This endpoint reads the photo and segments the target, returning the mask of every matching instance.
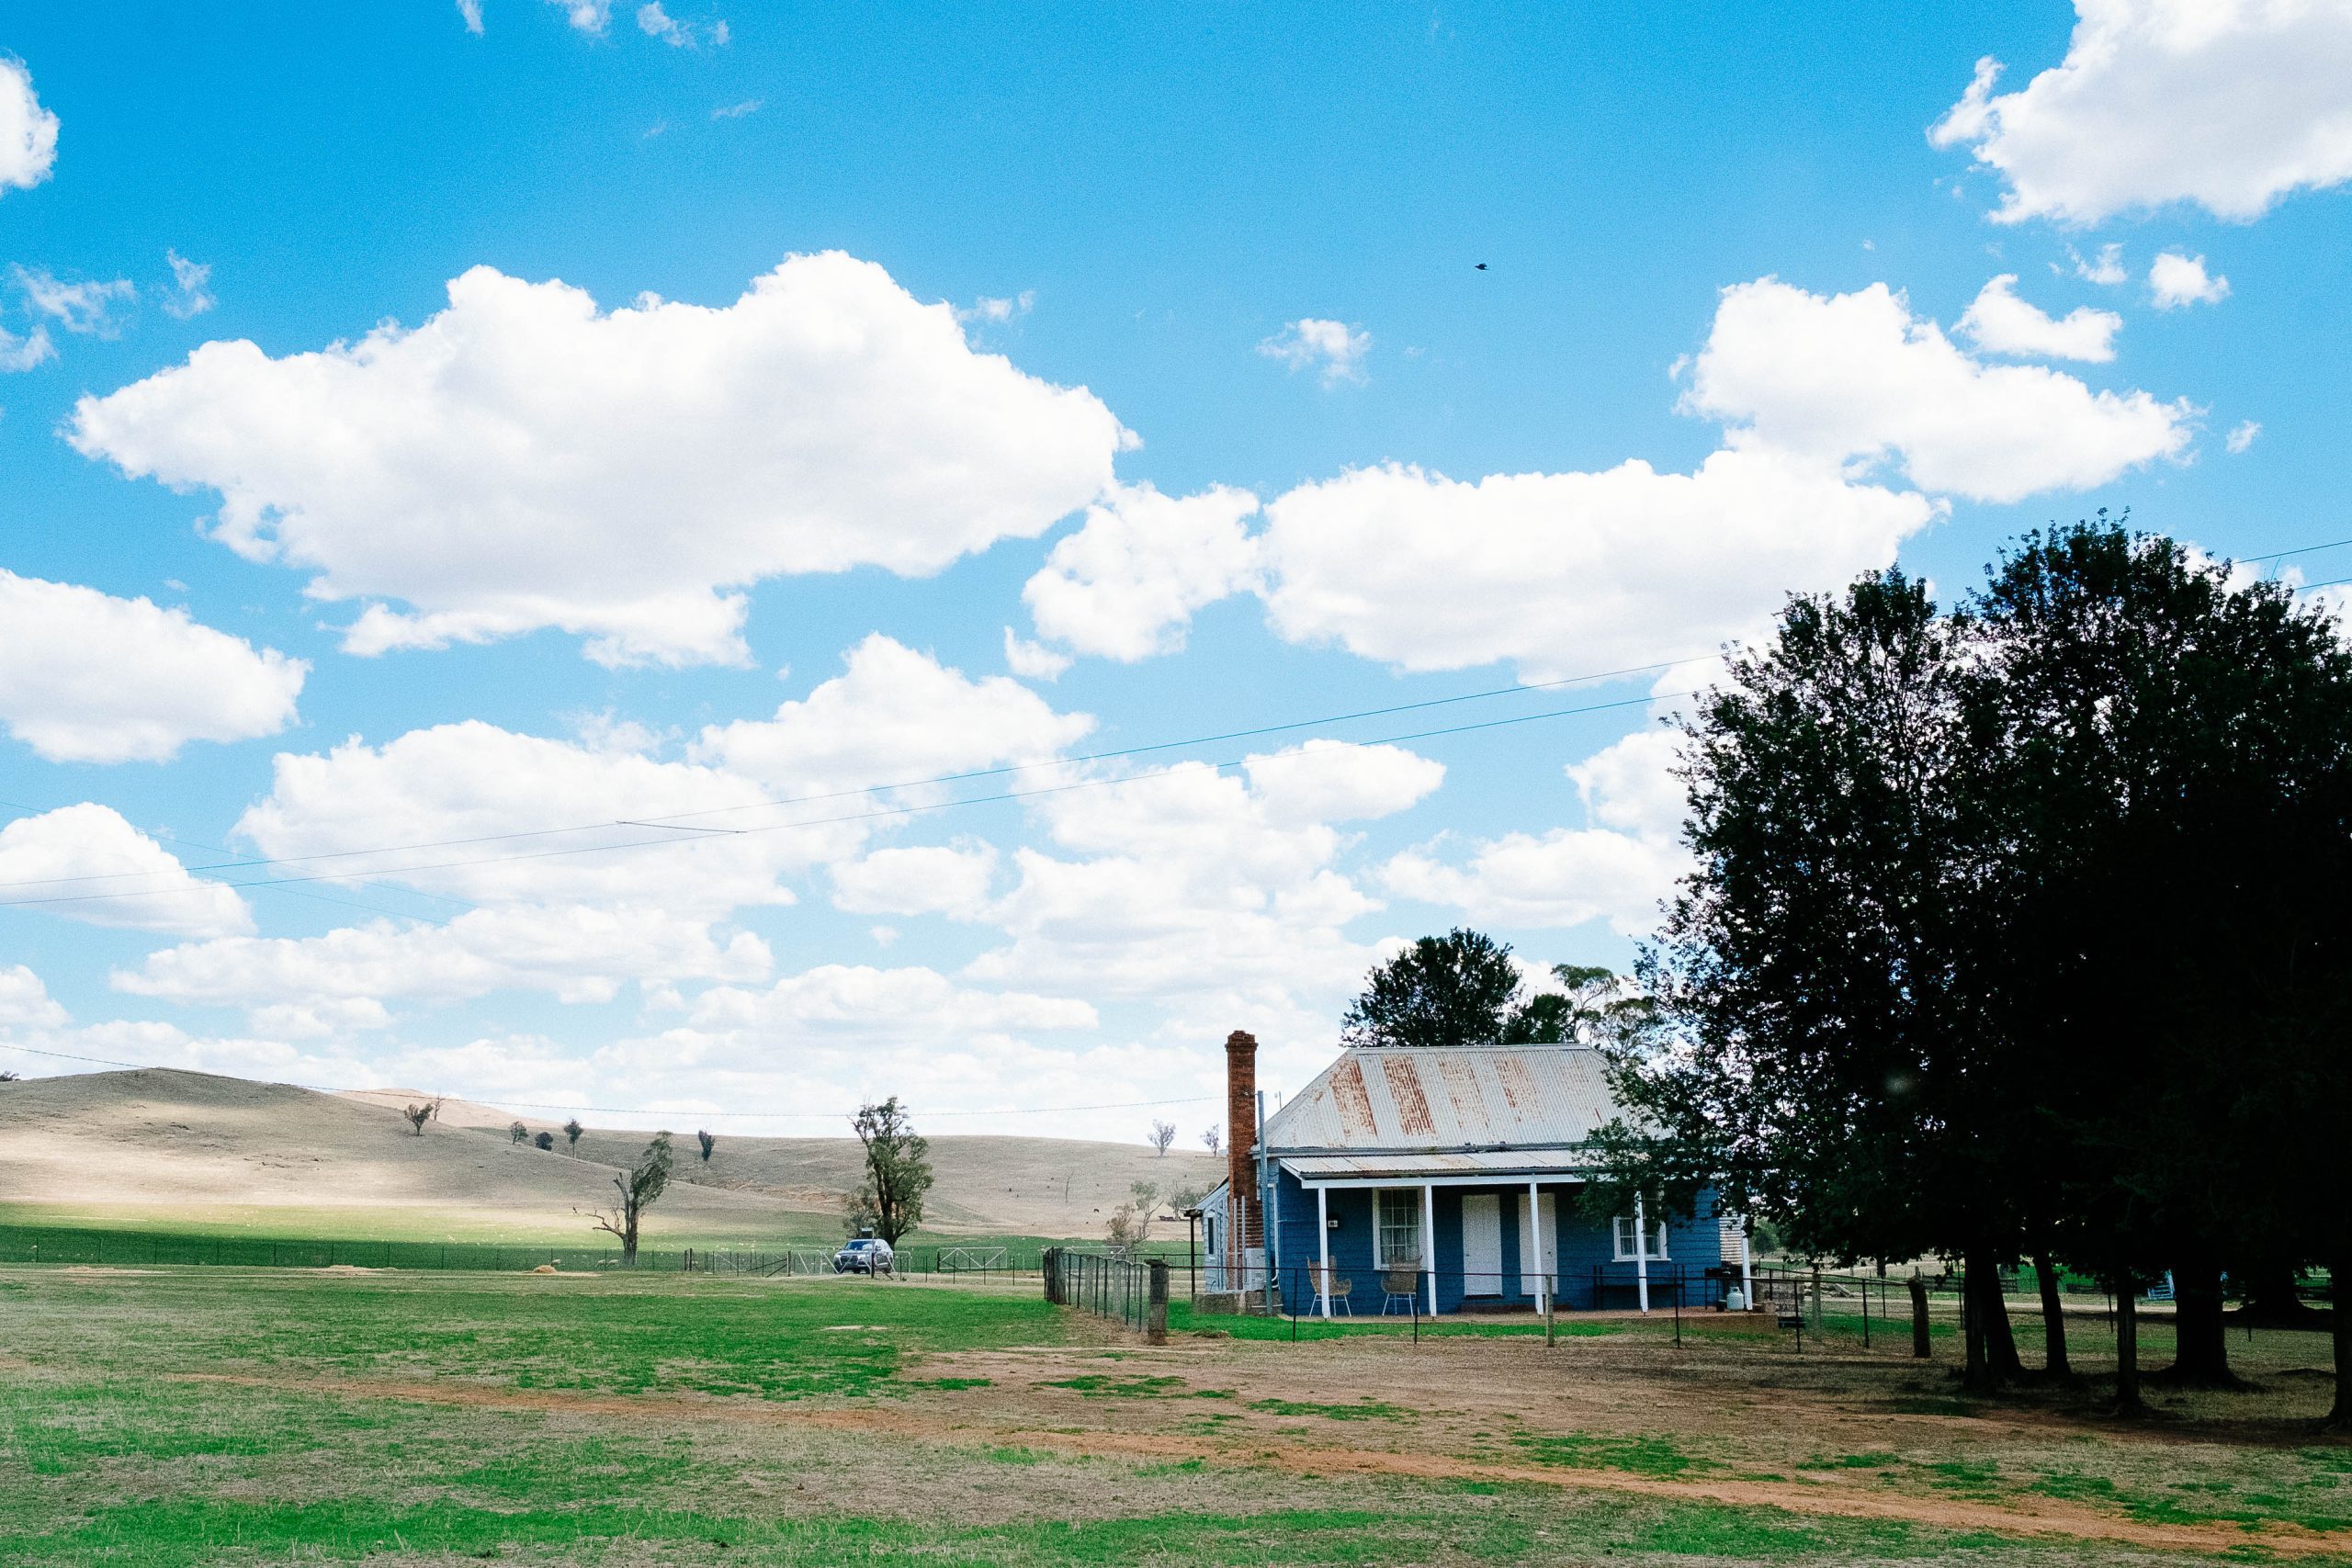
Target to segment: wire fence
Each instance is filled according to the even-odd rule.
[[[1165,1340],[1170,1270],[1165,1262],[1156,1259],[1143,1260],[1061,1247],[1046,1248],[1042,1258],[1046,1300],[1125,1325],[1156,1343]]]
[[[640,1272],[801,1276],[833,1273],[835,1247],[780,1243],[773,1247],[640,1247],[630,1264],[617,1247],[453,1241],[277,1238],[0,1225],[0,1263],[124,1267],[198,1266],[508,1272],[548,1267],[564,1272],[631,1269]],[[1046,1245],[941,1243],[900,1246],[895,1252],[893,1272],[902,1275],[944,1275],[1014,1280],[1039,1277]],[[1104,1255],[1183,1266],[1185,1247],[1180,1243],[1105,1251]]]

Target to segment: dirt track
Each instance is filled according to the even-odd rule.
[[[1956,1530],[1983,1530],[2018,1537],[2104,1541],[2146,1549],[2218,1552],[2257,1547],[2285,1557],[2344,1551],[2344,1539],[2290,1527],[2245,1528],[2226,1523],[2148,1525],[2046,1499],[2015,1506],[1865,1491],[1851,1483],[1655,1476],[1605,1469],[1573,1469],[1244,1435],[1199,1437],[1157,1432],[1046,1428],[1028,1424],[924,1416],[895,1408],[798,1406],[709,1398],[594,1395],[441,1381],[270,1377],[229,1373],[184,1373],[173,1381],[313,1391],[353,1398],[401,1400],[450,1407],[595,1416],[624,1420],[741,1423],[861,1433],[943,1445],[1009,1444],[1071,1455],[1275,1469],[1314,1477],[1344,1474],[1509,1483],[1780,1509],[1804,1515],[1902,1521]]]

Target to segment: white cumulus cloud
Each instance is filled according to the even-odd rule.
[[[1281,333],[1264,340],[1257,346],[1260,354],[1285,364],[1292,371],[1318,367],[1322,384],[1328,388],[1345,382],[1361,383],[1365,379],[1363,363],[1374,343],[1370,333],[1339,321],[1304,317],[1286,324]]]
[[[1680,737],[1661,728],[1634,732],[1565,771],[1583,796],[1592,826],[1513,833],[1474,844],[1459,862],[1447,858],[1444,840],[1395,856],[1380,868],[1379,881],[1393,895],[1460,908],[1474,921],[1535,927],[1568,927],[1602,918],[1622,935],[1645,935],[1657,926],[1660,907],[1691,863],[1679,841],[1684,810],[1682,785],[1671,775]]]
[[[1270,623],[1290,641],[1337,644],[1360,656],[1413,670],[1456,669],[1510,660],[1531,679],[1549,679],[1675,659],[1753,629],[1789,589],[1826,586],[1892,561],[1899,541],[1937,514],[1928,497],[1847,481],[1834,466],[1762,447],[1713,453],[1693,474],[1661,473],[1637,458],[1600,473],[1525,473],[1464,481],[1396,464],[1302,486],[1271,502],[1263,544]]]
[[[1021,638],[1012,627],[1007,626],[1003,632],[1003,647],[1007,667],[1015,675],[1024,680],[1055,681],[1070,667],[1073,658],[1037,642]]]
[[[1019,882],[987,914],[1012,940],[972,963],[966,973],[976,978],[1102,997],[1148,998],[1203,1013],[1292,1017],[1302,1005],[1334,1009],[1379,953],[1344,931],[1348,923],[1380,908],[1337,866],[1347,841],[1334,822],[1390,815],[1426,796],[1442,780],[1443,768],[1402,748],[1309,746],[1250,760],[1239,777],[1195,762],[1103,787],[1046,798],[1037,811],[1058,854],[1024,847],[1014,855]]]
[[[2217,303],[2231,292],[2228,278],[2209,272],[2204,258],[2167,251],[2159,254],[2150,267],[2149,281],[2152,302],[2160,310],[2171,310],[2188,305]]]
[[[14,265],[11,274],[28,311],[50,318],[73,333],[112,336],[120,329],[116,309],[136,298],[136,287],[129,280],[60,279],[46,269]]]
[[[1128,661],[1181,649],[1191,615],[1199,608],[1251,584],[1257,569],[1257,546],[1245,523],[1259,510],[1258,499],[1248,491],[1217,485],[1194,496],[1172,497],[1143,484],[1120,487],[1087,511],[1083,526],[1056,543],[1044,566],[1024,586],[1023,596],[1038,632],[1080,652]]]
[[[763,797],[758,784],[722,769],[661,760],[625,749],[518,734],[476,719],[409,732],[376,747],[355,738],[322,754],[276,757],[271,792],[242,815],[234,831],[272,859],[300,858],[303,872],[401,884],[440,896],[487,901],[646,905],[708,919],[735,907],[791,902],[783,874],[853,852],[862,835],[853,825],[728,836],[691,829],[749,826],[738,808]],[[628,826],[681,818],[682,826]]]
[[[45,323],[35,323],[28,333],[19,334],[0,327],[0,371],[12,373],[29,370],[56,356],[55,348]]]
[[[612,0],[548,0],[565,12],[567,21],[575,30],[593,35],[602,35],[609,26]]]
[[[166,312],[177,319],[187,320],[211,310],[217,302],[209,288],[211,265],[195,263],[178,254],[175,250],[166,249],[166,260],[174,276],[174,287],[162,306]]]
[[[82,586],[18,576],[0,569],[0,717],[13,736],[49,761],[166,761],[191,740],[232,741],[275,734],[292,721],[308,666],[303,662],[196,623],[184,610],[161,608],[146,599],[125,600]]]
[[[742,586],[780,575],[874,567],[920,576],[1004,538],[1033,536],[1105,490],[1114,452],[1133,438],[1092,394],[1026,377],[1000,355],[974,353],[949,307],[919,303],[876,265],[833,253],[791,257],[730,306],[709,308],[652,299],[605,312],[582,289],[474,268],[449,285],[449,307],[412,330],[390,324],[352,344],[274,359],[249,341],[205,344],[183,365],[76,407],[68,434],[76,448],[136,476],[221,492],[215,536],[244,556],[311,570],[312,598],[368,601],[345,642],[355,653],[492,638],[553,626],[589,637],[588,653],[607,663],[744,661]]]
[[[252,914],[239,893],[223,884],[193,876],[173,853],[107,806],[83,803],[17,819],[0,829],[0,901],[94,925],[212,937],[252,930]]]
[[[2075,276],[2101,287],[2115,287],[2126,282],[2129,275],[2122,259],[2123,248],[2120,243],[2109,243],[2100,246],[2093,257],[2086,259],[2070,246],[2068,252]]]
[[[348,1028],[378,1018],[377,1010],[348,1008],[348,1002],[407,998],[443,1003],[514,988],[541,989],[566,1002],[605,1002],[628,981],[710,980],[738,982],[763,977],[772,962],[766,944],[747,931],[718,941],[705,922],[625,903],[602,908],[578,905],[523,906],[467,911],[442,926],[379,920],[304,938],[232,937],[164,949],[110,977],[115,989],[189,1004],[304,1009],[311,1019]]]
[[[1093,728],[1091,716],[1059,713],[1034,692],[1006,676],[972,679],[878,633],[849,650],[843,674],[820,684],[804,699],[782,704],[773,717],[706,728],[693,746],[695,758],[719,764],[783,795],[866,791],[984,768],[1051,759]],[[855,800],[842,799],[795,808],[799,817],[857,809]]]
[[[2124,323],[2120,314],[2082,306],[2056,319],[2017,295],[2018,276],[2005,273],[1989,280],[1958,321],[1958,330],[1982,351],[2007,355],[2106,362],[2114,357],[2113,339]]]
[[[0,56],[0,188],[29,188],[49,177],[54,164],[60,123],[57,116],[40,104],[28,68],[20,61]]]
[[[2251,220],[2297,188],[2327,188],[2352,178],[2352,8],[2338,0],[2076,0],[2077,19],[2064,60],[2014,92],[1996,92],[2002,65],[1989,57],[1980,61],[1964,96],[1928,133],[1935,145],[1972,147],[1977,163],[1996,172],[2007,187],[1995,219],[2009,223],[2038,216],[2078,224],[2185,201],[2228,220]]]
[[[985,908],[998,862],[995,849],[984,843],[956,846],[909,846],[880,849],[832,870],[835,907],[852,912],[890,915],[940,914],[968,919]]]
[[[1903,297],[1882,283],[1845,295],[1823,296],[1769,278],[1726,289],[1707,344],[1696,359],[1686,406],[1730,423],[1734,445],[1756,444],[1835,464],[1888,464],[1925,491],[2007,502],[2045,491],[2090,489],[2147,461],[2179,457],[2190,439],[2192,412],[2185,400],[2163,401],[2143,391],[2094,391],[2075,378],[2044,367],[1983,365],[1951,344],[1933,321],[1914,315]]]
[[[2259,422],[2245,419],[2228,433],[2225,443],[2228,451],[2233,455],[2241,454],[2247,450],[2260,435],[2262,427]]]
[[[0,1029],[60,1027],[68,1021],[67,1010],[50,997],[39,975],[21,964],[0,968]]]

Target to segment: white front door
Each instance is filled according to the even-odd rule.
[[[1463,1197],[1463,1292],[1470,1296],[1498,1296],[1502,1294],[1502,1227],[1499,1195],[1493,1193],[1471,1193]]]
[[[1541,1195],[1540,1222],[1535,1228],[1541,1232],[1541,1254],[1527,1222],[1532,1207],[1522,1200],[1519,1204],[1521,1217],[1520,1243],[1521,1262],[1521,1293],[1536,1295],[1543,1286],[1544,1277],[1556,1266],[1556,1230],[1555,1195],[1547,1192]]]

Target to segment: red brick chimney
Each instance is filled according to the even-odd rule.
[[[1257,1140],[1255,1063],[1258,1043],[1251,1033],[1235,1030],[1226,1041],[1227,1089],[1228,1233],[1232,1237],[1237,1264],[1240,1249],[1263,1246],[1263,1229],[1253,1151]]]

